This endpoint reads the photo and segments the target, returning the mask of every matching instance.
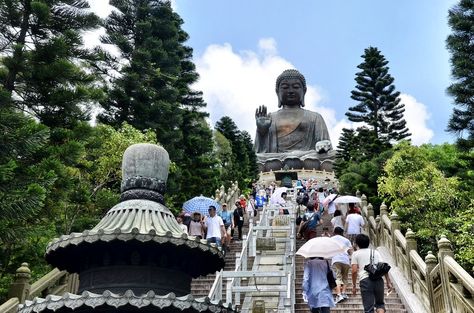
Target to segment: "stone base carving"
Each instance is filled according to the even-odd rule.
[[[293,151],[285,153],[261,153],[257,154],[257,163],[259,171],[264,172],[276,171],[284,168],[291,169],[303,169],[332,171],[335,158],[335,151],[331,150],[326,153],[319,153],[315,150],[311,150],[309,151]]]

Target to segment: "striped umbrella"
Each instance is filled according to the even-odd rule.
[[[202,214],[202,215],[209,216],[208,210],[210,205],[216,207],[217,212],[221,208],[220,204],[213,199],[206,197],[202,196],[195,197],[187,201],[183,204],[183,208],[185,212],[191,213],[198,212]]]

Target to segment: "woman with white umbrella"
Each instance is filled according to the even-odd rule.
[[[329,285],[327,277],[328,272],[332,272],[329,261],[323,258],[330,258],[348,250],[341,242],[328,237],[316,237],[305,243],[296,253],[307,258],[304,265],[303,288],[303,297],[307,302],[312,312],[326,313],[330,313],[330,308],[335,306],[334,300],[332,296],[332,291]]]

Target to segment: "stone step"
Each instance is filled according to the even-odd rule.
[[[338,308],[337,306],[333,308],[331,308],[331,313],[339,312],[342,313],[359,313],[363,312],[363,311],[362,307],[358,308]],[[408,312],[404,309],[387,309],[386,307],[388,313],[406,313]],[[305,309],[295,309],[294,313],[309,313],[311,312],[307,306]]]

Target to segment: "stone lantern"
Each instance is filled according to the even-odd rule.
[[[21,306],[19,312],[23,313],[38,312],[118,313],[153,312],[233,312],[233,307],[229,304],[224,306],[221,301],[211,301],[207,298],[195,298],[190,294],[192,278],[216,272],[224,267],[224,256],[222,250],[214,244],[209,244],[204,240],[188,235],[181,230],[172,213],[164,204],[164,195],[168,176],[169,158],[167,151],[160,146],[149,144],[137,144],[131,146],[125,151],[122,165],[123,179],[121,189],[121,202],[112,208],[94,228],[80,233],[72,233],[53,240],[46,249],[46,260],[52,265],[70,273],[78,273],[80,281],[78,295],[67,293],[62,296],[49,295],[44,299],[36,298]]]

